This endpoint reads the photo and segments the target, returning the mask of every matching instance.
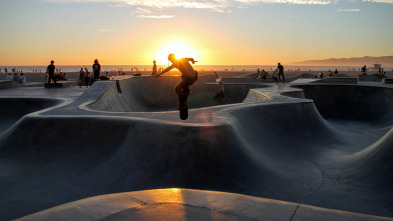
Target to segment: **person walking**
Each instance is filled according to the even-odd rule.
[[[100,75],[101,67],[97,59],[96,60],[95,58],[94,63],[92,67],[94,75],[94,80],[98,80]]]
[[[278,73],[279,83],[281,80],[281,75],[283,79],[283,84],[285,81],[284,72],[284,68],[279,62],[277,68],[278,69]]]
[[[153,77],[155,75],[157,75],[157,67],[155,59],[153,62],[153,69],[152,73]]]
[[[363,75],[367,75],[367,68],[365,64],[364,67],[361,68],[361,71]]]
[[[55,61],[51,60],[50,65],[48,65],[46,73],[47,73],[49,77],[48,78],[48,88],[51,81],[52,79],[54,82],[54,86],[57,87],[56,80],[55,71],[55,67],[54,62]]]
[[[91,85],[91,78],[87,68],[85,68],[85,86],[88,88],[89,85]]]

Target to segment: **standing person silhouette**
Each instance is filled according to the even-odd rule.
[[[49,88],[49,84],[51,80],[51,78],[54,82],[54,86],[57,87],[56,80],[55,71],[55,67],[54,62],[55,61],[51,60],[51,64],[49,65],[48,65],[46,73],[47,73],[49,77],[48,78],[48,86]]]
[[[100,75],[101,68],[99,63],[97,59],[96,60],[95,58],[94,63],[92,67],[94,74],[94,80],[98,80]]]
[[[172,65],[163,70],[163,71],[155,76],[156,78],[173,69],[173,68],[177,68],[182,74],[181,75],[182,81],[175,86],[175,90],[179,98],[179,103],[180,105],[178,109],[184,108],[188,108],[187,107],[186,99],[190,92],[189,86],[196,82],[198,78],[198,73],[194,70],[192,66],[189,62],[192,62],[194,65],[196,61],[192,58],[183,58],[177,59],[174,54],[170,54],[168,55],[168,59],[172,64]]]
[[[153,77],[155,75],[157,75],[157,67],[155,59],[153,62],[153,69],[152,73]]]
[[[284,68],[279,62],[277,68],[279,72],[278,73],[279,83],[281,80],[281,75],[283,79],[283,84],[285,81],[284,72]]]

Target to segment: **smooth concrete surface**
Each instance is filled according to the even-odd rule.
[[[321,83],[347,83],[345,84],[357,83],[358,81],[358,79],[353,77],[329,77],[327,78],[319,79],[316,81],[314,82]]]
[[[22,117],[30,113],[49,108],[50,107],[60,104],[65,101],[61,99],[49,98],[26,98],[22,97],[10,98],[11,97],[4,98],[0,97],[0,105],[1,109],[0,122],[1,122],[0,127],[0,135],[9,128]]]
[[[191,87],[190,102],[195,101],[198,106],[189,110],[189,120],[181,121],[176,106],[176,95],[172,90],[180,77],[163,76],[157,79],[150,77],[120,77],[113,81],[98,81],[89,88],[70,87],[66,88],[20,88],[0,90],[0,100],[25,98],[27,102],[20,100],[21,107],[36,107],[17,116],[10,115],[12,106],[0,110],[5,120],[8,116],[14,120],[6,123],[0,136],[0,220],[8,220],[18,218],[56,206],[73,201],[104,194],[163,188],[183,188],[219,191],[242,194],[336,210],[388,217],[393,217],[392,161],[393,143],[392,116],[393,86],[376,82],[338,83],[266,83],[252,79],[242,80],[225,79],[225,101],[214,106],[214,90],[219,91],[214,76],[201,76],[197,83]],[[31,105],[27,101],[37,99],[49,99],[43,103]],[[319,209],[311,209],[319,217],[323,216]],[[170,210],[185,210],[181,205]],[[195,210],[189,212],[197,215]]]
[[[21,87],[24,85],[20,83],[15,81],[0,80],[0,90],[5,89],[20,87]]]
[[[268,220],[286,221],[288,220],[305,221],[309,220],[322,221],[328,221],[332,220],[339,221],[368,221],[393,220],[393,218],[380,217],[327,209],[275,200],[260,198],[237,194],[211,191],[205,191],[173,188],[171,189],[163,189],[121,193],[98,196],[69,203],[40,212],[18,219],[20,221],[65,220],[166,220]]]
[[[72,80],[68,81],[68,80],[66,81],[57,81],[56,83],[56,87],[62,88],[63,87],[69,87],[74,86],[76,85],[76,81],[70,81]],[[49,83],[45,82],[44,85],[45,88],[54,87],[55,87],[55,86],[54,82]]]
[[[387,78],[387,77],[380,74],[376,74],[364,75],[359,74],[357,78],[358,78],[358,81],[373,82],[380,82],[384,79]]]

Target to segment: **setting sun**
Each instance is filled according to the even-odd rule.
[[[175,54],[177,58],[181,58],[186,57],[193,58],[197,61],[198,53],[193,48],[186,44],[181,42],[173,42],[166,45],[158,51],[156,55],[156,59],[157,63],[163,65],[168,64],[168,54],[173,53]]]

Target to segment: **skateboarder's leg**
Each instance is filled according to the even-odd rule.
[[[179,97],[183,95],[189,95],[190,93],[189,85],[187,81],[183,80],[175,86],[175,90]]]
[[[178,96],[179,97],[183,95],[183,89],[185,85],[185,81],[183,79],[182,81],[178,83],[175,87],[175,90]]]
[[[178,96],[179,100],[179,108],[180,108],[184,105],[186,105],[184,101],[186,100],[187,94],[184,93],[184,89],[188,87],[183,79],[182,81],[178,83],[175,87],[175,90]]]
[[[196,80],[198,78],[193,79],[189,78],[183,78],[181,82],[180,82],[175,86],[175,90],[179,98],[179,103],[181,108],[184,105],[188,105],[186,104],[188,103],[184,102],[189,94],[190,94],[190,91],[189,86],[193,84]]]

